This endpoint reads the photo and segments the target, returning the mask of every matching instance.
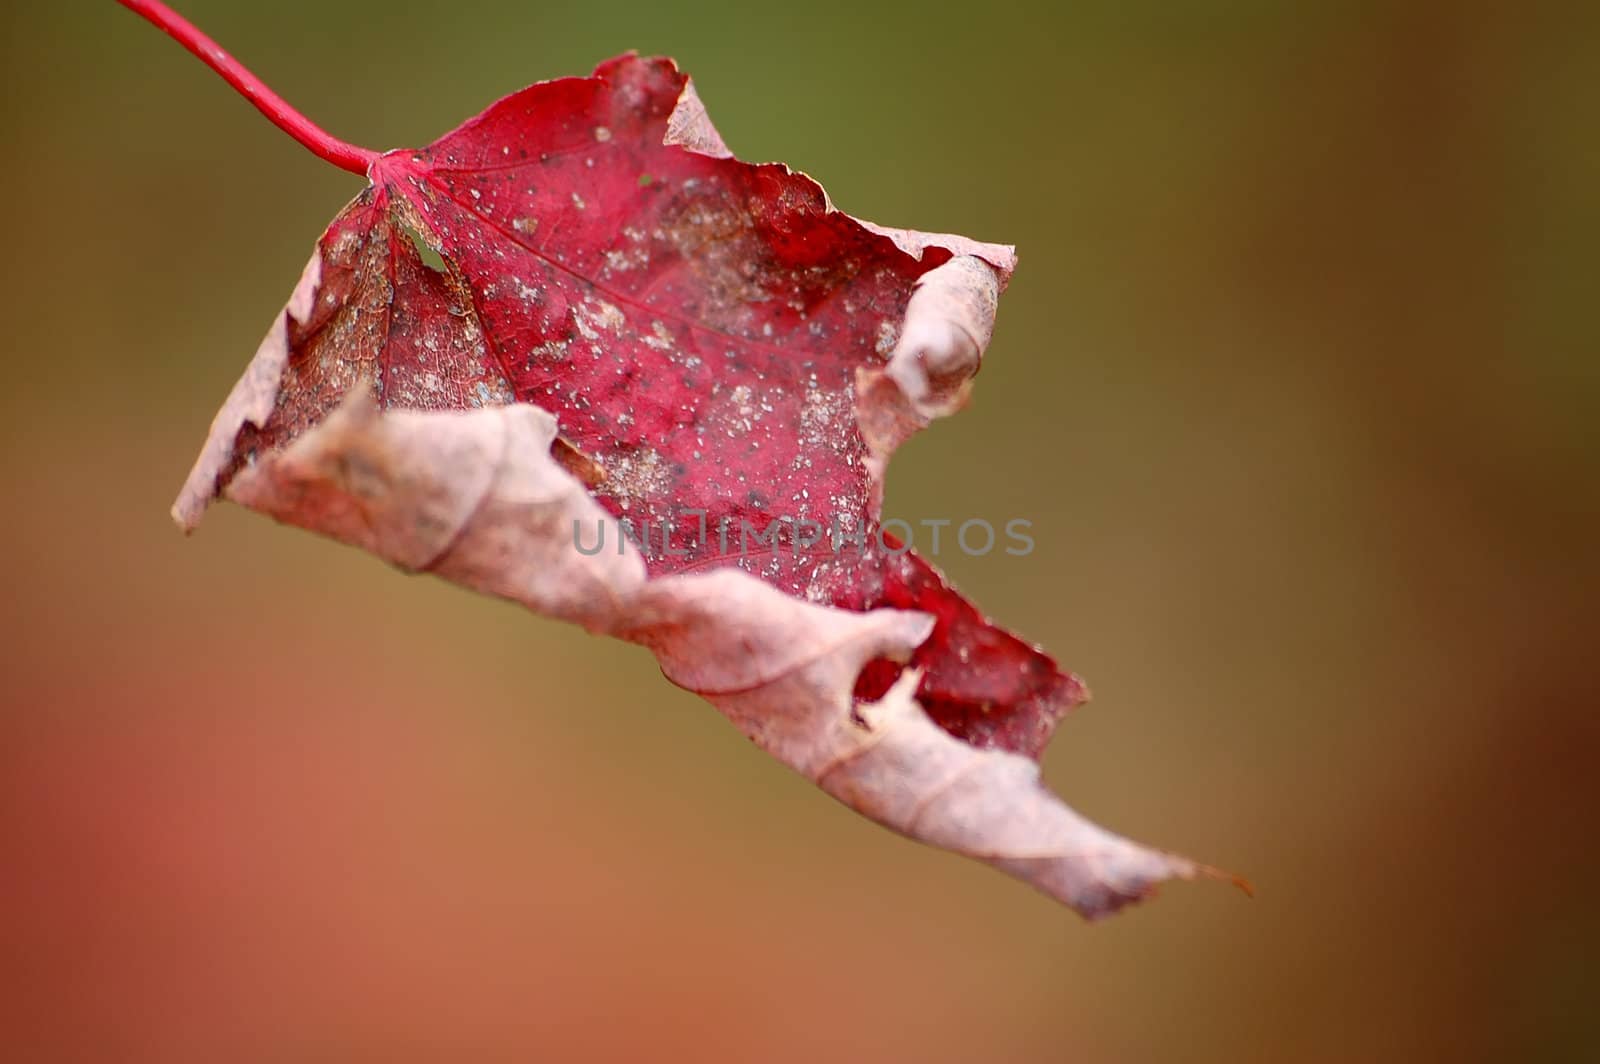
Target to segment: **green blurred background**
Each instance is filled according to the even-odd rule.
[[[0,611],[0,1037],[11,1060],[220,1061],[463,1060],[1562,1061],[1596,1053],[1596,652],[1600,175],[1595,9],[1388,3],[724,4],[182,0],[182,9],[330,131],[376,149],[427,142],[501,94],[630,48],[676,55],[741,157],[784,160],[819,177],[842,208],[879,222],[1016,242],[1023,258],[971,408],[907,445],[890,473],[893,514],[1035,520],[1033,556],[941,559],[965,592],[1088,679],[1098,697],[1059,731],[1045,775],[1078,809],[1112,827],[1250,875],[1259,898],[1201,884],[1094,927],[993,871],[903,841],[857,818],[752,749],[705,704],[663,682],[649,657],[222,506],[186,541],[165,516],[211,416],[289,291],[321,227],[360,186],[287,140],[171,41],[110,2],[5,6],[3,53],[6,386],[0,393],[7,593]]]

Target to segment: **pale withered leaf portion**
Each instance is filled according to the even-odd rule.
[[[255,355],[213,420],[206,442],[171,511],[174,519],[186,532],[194,529],[216,492],[216,485],[235,462],[235,446],[241,430],[247,425],[259,426],[266,423],[278,399],[282,374],[289,357],[291,323],[303,323],[309,319],[321,285],[321,249],[314,250],[286,306],[262,340]]]
[[[239,471],[225,491],[230,500],[361,548],[409,571],[424,571],[651,648],[669,679],[706,697],[758,745],[850,807],[912,838],[991,863],[1093,918],[1145,895],[1157,881],[1205,872],[1189,861],[1133,844],[1082,819],[1041,786],[1036,764],[1018,755],[968,746],[934,725],[915,700],[917,673],[912,669],[877,703],[857,703],[851,694],[860,669],[873,658],[906,659],[932,628],[924,614],[889,609],[858,613],[802,602],[734,569],[649,579],[632,545],[587,554],[575,548],[575,531],[608,519],[581,484],[549,455],[557,425],[547,413],[523,404],[463,413],[398,411],[379,413],[370,397],[354,393],[332,416],[288,446]]]
[[[463,415],[398,410],[380,414],[370,395],[354,392],[327,420],[286,449],[241,470],[226,488],[229,499],[275,518],[364,549],[409,572],[429,572],[474,590],[517,601],[540,613],[609,633],[626,624],[632,600],[646,581],[644,563],[633,550],[577,550],[579,529],[592,530],[609,518],[580,483],[550,458],[557,425],[549,414],[525,403]]]
[[[872,473],[880,485],[889,456],[904,441],[935,418],[956,413],[966,402],[983,353],[992,336],[1002,277],[984,259],[963,254],[922,275],[908,303],[903,327],[885,369],[859,369],[857,376],[857,418],[869,447]]]

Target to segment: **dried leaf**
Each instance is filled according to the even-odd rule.
[[[603,63],[592,77],[543,82],[506,98],[427,148],[373,157],[369,185],[327,228],[288,304],[219,414],[173,514],[189,529],[216,495],[365,549],[408,571],[425,572],[651,648],[670,680],[706,697],[757,744],[849,806],[904,834],[990,863],[1095,918],[1148,893],[1157,881],[1211,871],[1110,834],[1079,817],[1041,786],[1036,760],[1060,717],[1087,694],[1043,652],[998,628],[880,527],[884,467],[899,442],[964,403],[1015,259],[1011,249],[957,237],[878,228],[835,211],[816,182],[783,166],[735,161],[712,126],[691,83],[667,60],[625,56]],[[642,550],[617,538],[596,552],[583,543],[621,520],[676,530],[663,549]],[[755,550],[731,549],[718,530],[772,531],[778,536]],[[796,522],[834,533],[806,544]]]

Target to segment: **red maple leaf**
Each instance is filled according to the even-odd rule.
[[[1015,259],[1011,249],[958,237],[882,229],[835,210],[818,184],[780,164],[740,163],[723,146],[689,81],[670,60],[620,56],[588,76],[542,82],[505,98],[426,148],[373,154],[319,132],[163,4],[123,0],[183,41],[314,151],[371,182],[328,226],[293,298],[222,411],[174,513],[189,528],[216,494],[365,547],[409,569],[427,570],[652,647],[672,679],[706,695],[762,745],[851,805],[904,832],[990,861],[1095,916],[1146,893],[1156,879],[1205,871],[1185,860],[1139,847],[1083,822],[1037,785],[1036,759],[1060,717],[1086,693],[1041,650],[998,628],[880,526],[884,466],[895,445],[932,418],[961,406]],[[585,552],[582,540],[605,535],[607,515],[615,549]]]

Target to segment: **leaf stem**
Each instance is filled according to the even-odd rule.
[[[167,5],[157,0],[117,0],[124,6],[163,30],[218,74],[276,125],[316,155],[346,171],[363,176],[379,154],[331,136],[294,108],[205,34]]]

